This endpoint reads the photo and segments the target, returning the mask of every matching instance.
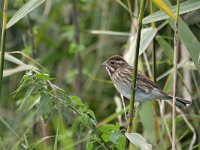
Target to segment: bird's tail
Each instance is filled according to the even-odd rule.
[[[176,106],[182,107],[186,107],[188,105],[186,104],[191,104],[191,102],[182,98],[178,97],[176,97]],[[168,98],[171,102],[173,99],[173,97],[169,95]]]

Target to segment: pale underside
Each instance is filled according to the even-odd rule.
[[[148,101],[152,100],[159,99],[165,98],[164,97],[163,93],[162,93],[156,89],[155,89],[150,92],[148,92],[148,93],[143,90],[142,90],[137,87],[136,88],[135,97],[135,101],[140,102]],[[124,85],[122,86],[114,84],[114,85],[118,92],[128,99],[132,98],[131,97],[131,86]]]

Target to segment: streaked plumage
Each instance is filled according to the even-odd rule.
[[[132,73],[133,69],[132,68],[121,56],[115,55],[113,56],[112,56],[102,64],[106,66],[106,69],[117,91],[125,97],[129,99],[130,99],[131,95],[131,87]],[[135,101],[141,102],[158,99],[168,100],[172,100],[172,96],[169,95],[165,93],[151,80],[147,77],[143,75],[139,70],[137,74],[136,85]],[[186,104],[190,104],[191,102],[178,97],[176,99],[176,105],[181,106],[186,106]]]

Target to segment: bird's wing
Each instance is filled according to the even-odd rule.
[[[149,93],[153,90],[157,90],[162,92],[162,89],[161,91],[160,87],[157,86],[152,80],[145,76],[139,71],[138,70],[137,77],[137,88],[139,88],[147,93]]]

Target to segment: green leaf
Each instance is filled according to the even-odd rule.
[[[119,125],[109,124],[105,124],[107,125],[104,125],[98,128],[98,129],[100,132],[109,133],[110,131],[114,131],[119,130]]]
[[[34,75],[36,76],[35,77],[38,79],[46,80],[50,80],[54,78],[50,78],[49,74],[46,74],[38,73]]]
[[[46,122],[49,118],[52,108],[52,107],[50,99],[50,97],[45,93],[41,96],[40,101],[40,111],[42,111],[44,122]]]
[[[79,97],[76,96],[72,96],[71,99],[77,104],[75,105],[83,106],[84,106],[84,105]]]
[[[125,134],[126,136],[131,142],[132,143],[138,147],[142,150],[152,150],[152,145],[147,143],[144,137],[141,135],[137,133],[128,133],[126,132]]]
[[[147,48],[151,42],[154,38],[157,32],[157,29],[155,28],[149,27],[151,28],[148,28],[142,29],[141,33],[141,37],[140,46],[139,55],[141,55]],[[129,53],[126,55],[128,56],[127,61],[132,65],[134,61],[133,57],[135,52],[135,46],[136,48],[135,43],[136,45],[135,40],[134,38],[134,43],[133,41],[130,47]]]
[[[186,47],[199,73],[200,73],[200,44],[196,37],[195,36],[185,22],[181,19],[179,19],[179,24],[178,33],[179,37]],[[172,20],[168,20],[169,23],[172,28],[174,29],[174,22]]]
[[[172,47],[163,37],[159,36],[157,37],[156,38],[156,39],[161,47],[163,48],[164,52],[168,57],[171,61],[172,63],[173,61],[173,48]]]
[[[179,17],[179,22],[178,33],[179,37],[186,47],[199,73],[200,73],[200,53],[199,49],[200,45],[199,41],[197,39],[185,22],[180,18]],[[171,27],[174,29],[174,21],[170,19],[168,19],[168,21]],[[170,5],[170,2],[167,0],[164,1],[168,4],[166,5]]]
[[[166,83],[165,81],[165,85],[163,89],[163,90],[168,93],[169,92],[171,92],[173,85],[173,73],[171,73],[167,78]]]
[[[151,143],[156,145],[156,131],[154,125],[153,107],[153,103],[149,102],[145,102],[144,105],[143,103],[139,111],[139,116],[143,126],[144,131],[144,135],[147,140],[151,142]],[[147,116],[149,117],[146,117]]]
[[[95,142],[89,142],[91,141],[87,142],[86,149],[89,150],[94,150],[93,143]]]
[[[7,29],[11,27],[12,26],[21,19],[29,13],[35,9],[45,1],[46,0],[29,0],[26,4],[21,7],[14,15],[7,24],[6,27]]]
[[[110,141],[114,143],[115,144],[117,144],[119,139],[122,135],[122,133],[118,132],[113,132],[115,133],[111,133],[109,137]]]
[[[179,14],[181,14],[188,13],[188,12],[196,10],[200,8],[200,0],[189,0],[187,1],[186,1],[180,4],[180,9]],[[169,18],[169,16],[164,12],[162,11],[158,11],[148,16],[143,19],[143,24],[147,24],[149,23],[158,21],[163,20]],[[175,13],[176,11],[176,5],[174,6],[168,7]]]

